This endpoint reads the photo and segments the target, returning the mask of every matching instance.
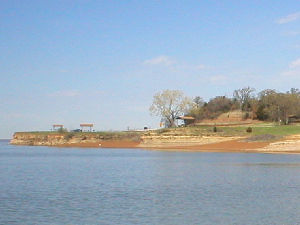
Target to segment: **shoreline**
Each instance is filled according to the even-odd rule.
[[[205,144],[188,145],[182,146],[164,146],[150,147],[150,149],[152,148],[156,150],[169,151],[180,151],[201,152],[252,152],[257,152],[257,149],[263,148],[269,145],[271,143],[269,142],[244,142],[241,140],[229,140],[227,141],[223,141],[215,143]]]
[[[38,145],[18,144],[13,143],[15,144],[10,143],[10,145],[30,146],[38,146],[43,147],[41,146],[48,147],[52,147],[71,148],[140,148],[137,146],[141,143],[139,142],[129,141],[125,141],[121,140],[123,141],[106,141],[92,142],[72,143],[53,144],[53,145],[47,144],[49,145]]]
[[[201,152],[208,152],[231,153],[257,153],[280,154],[300,154],[300,135],[291,135],[279,140],[255,142],[246,142],[241,139],[224,141],[215,143],[208,144],[204,144],[189,146],[172,146],[166,147],[168,146],[162,147],[152,148],[153,150],[170,151],[178,151]]]
[[[53,147],[74,148],[72,147],[83,148],[135,148],[154,151],[160,151],[195,152],[208,152],[231,153],[261,153],[284,154],[300,154],[300,135],[294,135],[285,138],[281,140],[273,141],[251,142],[246,142],[242,139],[228,140],[207,144],[199,143],[180,145],[173,144],[173,145],[161,143],[156,145],[148,146],[150,147],[144,146],[141,142],[137,142],[125,140],[120,140],[102,141],[90,143],[69,143],[54,145],[42,145],[44,146]]]

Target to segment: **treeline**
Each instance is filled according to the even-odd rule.
[[[256,119],[264,121],[281,121],[284,123],[288,123],[288,117],[292,115],[296,116],[300,116],[300,91],[296,88],[292,88],[286,92],[281,92],[271,89],[266,89],[258,93],[257,93],[255,89],[251,87],[246,87],[234,91],[231,98],[224,96],[218,96],[209,100],[208,102],[204,102],[201,97],[196,97],[194,100],[196,107],[193,107],[186,115],[195,117],[198,122],[204,119],[214,119],[223,113],[239,109],[245,112],[245,119],[251,116],[252,119]]]

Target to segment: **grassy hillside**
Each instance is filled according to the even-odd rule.
[[[300,134],[300,126],[294,125],[287,125],[277,126],[276,124],[264,123],[260,123],[258,124],[247,125],[231,126],[197,126],[173,128],[167,128],[154,131],[157,135],[175,135],[173,136],[182,135],[205,136],[231,136],[252,137],[257,137],[258,140],[261,139],[281,138],[282,137],[295,134]],[[253,132],[245,132],[250,127]],[[256,138],[251,138],[254,139]]]

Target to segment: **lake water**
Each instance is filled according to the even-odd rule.
[[[13,146],[1,144],[0,152],[0,224],[144,224],[166,225],[199,224],[300,224],[300,155],[224,153],[170,152],[152,151],[133,149],[114,149],[62,148],[23,146]]]

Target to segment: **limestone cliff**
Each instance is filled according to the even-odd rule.
[[[134,135],[128,132],[118,132],[96,133],[98,132],[92,133],[82,133],[68,132],[64,133],[50,132],[16,132],[13,136],[13,138],[9,144],[16,145],[22,145],[45,146],[88,146],[92,147],[97,146],[102,144],[100,143],[111,141],[130,141],[139,143],[140,139],[140,135]]]
[[[106,132],[100,133],[96,132],[88,133],[82,133],[68,132],[64,133],[50,132],[16,132],[11,141],[11,145],[22,145],[45,146],[81,147],[120,147],[118,148],[127,147],[132,147],[153,148],[179,146],[190,146],[202,144],[207,144],[220,142],[230,140],[239,139],[239,136],[224,136],[211,132],[194,134],[190,132],[187,132],[183,129],[177,129],[166,132],[161,131],[150,132]]]
[[[189,134],[169,133],[161,134],[148,132],[144,134],[141,138],[141,142],[139,146],[140,147],[150,148],[153,147],[157,148],[162,147],[183,146],[190,146],[202,144],[208,144],[231,140],[235,140],[241,138],[238,136],[231,136],[233,137],[215,135],[211,134],[212,135],[197,135]]]
[[[14,145],[28,145],[43,146],[60,145],[68,143],[79,143],[94,142],[98,142],[98,141],[103,139],[103,137],[99,135],[88,134],[76,135],[72,133],[61,134],[57,133],[31,132],[18,132],[14,134],[13,138],[10,143]]]

